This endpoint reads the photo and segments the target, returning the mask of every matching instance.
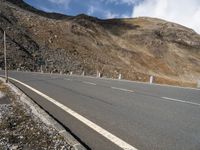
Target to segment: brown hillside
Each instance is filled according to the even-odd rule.
[[[200,78],[200,35],[192,30],[177,24],[154,18],[115,19],[107,20],[101,20],[97,18],[87,16],[83,14],[74,17],[53,13],[46,13],[38,10],[26,4],[21,0],[0,0],[0,36],[3,37],[3,30],[6,30],[8,41],[9,69],[16,69],[38,71],[41,65],[46,72],[60,72],[67,73],[71,71],[81,74],[84,70],[86,74],[95,75],[97,70],[103,73],[103,76],[112,77],[116,78],[119,73],[122,73],[123,78],[143,81],[147,81],[150,75],[156,76],[156,82],[188,86],[195,86],[196,81]],[[3,68],[3,44],[0,44],[0,67]],[[0,43],[3,43],[2,37]]]

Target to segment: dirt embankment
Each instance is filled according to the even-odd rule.
[[[71,16],[67,16],[59,14],[43,12],[32,7],[20,0],[0,0],[0,36],[3,36],[3,30],[6,30],[7,36],[8,62],[8,68],[33,71],[38,71],[42,68],[44,72],[59,72],[68,73],[71,71],[80,75],[83,71],[88,75],[95,75],[98,69],[104,76],[115,78],[120,72],[124,79],[138,80],[143,81],[148,80],[150,75],[156,76],[156,83],[163,83],[179,85],[194,86],[200,77],[200,35],[193,31],[193,30],[177,24],[163,20],[154,18],[145,18],[115,19],[103,20],[85,15]],[[3,41],[0,37],[0,67],[1,69],[4,65],[3,60]]]

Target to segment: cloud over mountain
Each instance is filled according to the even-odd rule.
[[[152,0],[143,0],[138,4],[134,6],[133,10],[132,17],[144,16],[148,16],[153,17],[165,19],[170,21],[178,23],[186,26],[192,28],[199,33],[200,33],[200,1],[198,0]]]

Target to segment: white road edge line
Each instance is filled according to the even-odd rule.
[[[68,113],[83,123],[97,132],[107,139],[115,144],[121,148],[125,150],[137,150],[136,148],[129,144],[124,141],[111,133],[108,131],[99,126],[86,118],[82,116],[76,112],[64,105],[60,103],[54,99],[37,90],[26,84],[20,81],[13,78],[9,78],[11,79],[16,82],[17,82],[31,90],[38,94],[47,100],[51,102],[62,109],[66,112]]]
[[[170,98],[166,97],[162,97],[160,98],[164,99],[177,102],[185,103],[195,105],[200,106],[200,104],[198,103],[187,101],[182,100],[178,99]]]
[[[120,88],[116,87],[112,87],[110,88],[114,89],[126,92],[133,92],[135,91],[131,90]]]
[[[83,81],[83,83],[91,85],[97,85],[95,83]]]

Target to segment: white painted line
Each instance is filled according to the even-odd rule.
[[[110,88],[114,89],[126,92],[133,92],[135,91],[131,90],[120,88],[116,87],[112,87]]]
[[[83,81],[83,83],[91,85],[97,85],[95,83]]]
[[[185,103],[193,105],[200,106],[200,104],[198,103],[187,101],[182,100],[178,99],[170,98],[166,97],[162,97],[162,99],[164,99],[177,102]]]
[[[200,89],[198,88],[184,87],[172,85],[162,84],[153,83],[152,85],[155,85],[163,87],[169,87],[182,89],[191,90],[196,90],[200,91]],[[109,80],[113,81],[112,80],[116,81],[125,82],[133,83],[144,84],[149,85],[149,83],[145,82],[137,81],[129,80],[121,79],[123,80],[109,78],[103,77],[102,78],[98,78],[98,79],[105,80]],[[42,74],[39,72],[27,72],[12,70],[12,72],[21,73],[26,73],[33,74],[31,73],[38,74]],[[73,75],[70,75],[72,76],[77,77],[88,78],[97,79],[96,77],[90,76],[82,76],[73,74]],[[45,74],[52,75],[51,73],[43,73],[45,76]],[[53,73],[55,75],[59,75],[61,74]],[[71,76],[67,74],[66,75],[67,76]]]
[[[72,79],[64,78],[64,80],[66,80],[70,81]]]
[[[121,148],[125,150],[137,150],[136,148],[129,144],[124,141],[111,133],[108,131],[99,126],[86,118],[82,116],[76,112],[64,105],[60,103],[54,99],[37,90],[26,84],[20,81],[13,78],[9,78],[11,79],[16,82],[17,82],[33,91],[41,96],[47,100],[51,102],[62,109],[66,112],[74,117],[83,123],[97,132],[107,139],[115,144]]]
[[[150,85],[148,82],[137,81],[129,80],[121,79],[123,80],[109,78],[103,77],[101,78],[97,78],[101,80],[104,80],[117,81],[121,82],[136,83],[141,84]],[[191,90],[195,90],[200,91],[200,89],[196,88],[186,87],[177,86],[173,85],[162,84],[155,83],[151,84],[152,85],[154,85],[164,87],[169,87],[181,89]],[[96,77],[91,76],[87,76],[73,75],[73,76],[77,77],[88,78],[97,79]]]

